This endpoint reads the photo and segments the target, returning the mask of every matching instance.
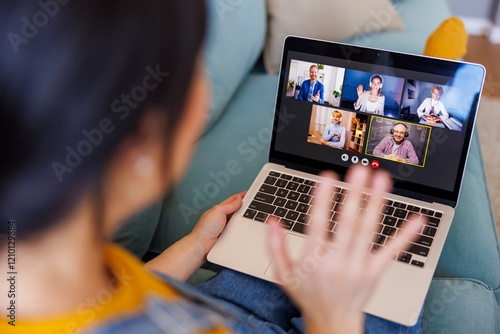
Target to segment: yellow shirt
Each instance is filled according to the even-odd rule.
[[[82,302],[75,312],[68,313],[41,321],[28,321],[16,319],[15,326],[7,324],[10,320],[1,315],[0,324],[0,333],[33,334],[67,334],[76,332],[97,324],[101,321],[108,320],[118,317],[126,318],[128,314],[132,314],[141,310],[149,294],[163,297],[170,301],[182,298],[177,293],[158,277],[146,270],[141,262],[125,250],[113,244],[105,246],[105,254],[106,262],[115,279],[107,288],[103,288],[95,295]],[[205,333],[228,333],[223,328],[216,328]]]

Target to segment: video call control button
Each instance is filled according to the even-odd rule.
[[[344,161],[345,162],[349,160],[349,158],[348,154],[342,154],[341,158],[343,162]]]
[[[361,161],[361,163],[363,166],[367,166],[369,164],[369,160],[367,158],[363,158]]]
[[[359,158],[357,156],[353,156],[351,159],[351,161],[354,165],[355,164],[359,162]]]
[[[371,166],[372,168],[377,169],[379,166],[379,162],[377,160],[373,160],[375,161],[372,161]]]

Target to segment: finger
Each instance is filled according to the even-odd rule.
[[[239,197],[241,199],[245,196],[241,196],[241,194],[248,192],[246,191],[243,192],[238,194],[235,194],[229,197],[219,204],[220,205],[221,205],[233,202],[236,198],[237,197]]]
[[[222,203],[220,204],[215,206],[214,209],[216,209],[220,212],[227,216],[233,213],[237,210],[238,210],[242,203],[242,198],[237,195],[233,195]]]
[[[337,237],[339,240],[339,251],[347,252],[352,244],[353,235],[357,229],[357,217],[361,199],[362,190],[367,184],[370,173],[369,169],[359,166],[355,166],[349,170],[346,176],[346,182],[349,183],[349,190],[348,195],[341,211],[342,216],[342,220],[338,225],[338,232]]]
[[[326,179],[320,181],[319,185],[312,204],[314,209],[311,211],[312,219],[309,226],[306,227],[306,232],[309,236],[308,245],[306,253],[312,251],[315,245],[321,244],[325,241],[326,231],[325,226],[330,217],[331,212],[329,212],[332,195],[334,188],[333,180],[336,180],[336,174],[329,172],[324,172],[319,175]]]
[[[285,246],[283,234],[282,230],[277,223],[277,219],[275,217],[271,217],[272,220],[276,220],[276,222],[272,222],[268,224],[268,232],[267,245],[273,259],[275,263],[276,272],[275,273],[281,283],[285,284],[286,283],[283,278],[288,276],[292,272],[293,264],[290,260]]]
[[[378,275],[378,271],[382,272],[381,271],[398,255],[399,251],[407,249],[410,246],[411,242],[415,241],[420,235],[419,233],[422,229],[423,225],[425,222],[414,216],[412,216],[406,224],[404,228],[399,230],[395,238],[394,238],[389,242],[386,245],[383,249],[379,249],[374,255],[374,259],[372,262],[373,269]]]
[[[366,207],[366,208],[358,218],[360,221],[360,229],[357,235],[360,241],[359,245],[361,246],[354,249],[353,254],[357,259],[365,259],[369,253],[369,249],[371,246],[371,240],[376,228],[379,226],[380,220],[380,208],[384,201],[384,197],[391,188],[392,184],[389,174],[384,171],[379,171],[373,175],[370,190],[370,198]]]

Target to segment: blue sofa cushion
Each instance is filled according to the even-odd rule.
[[[204,53],[206,71],[211,82],[213,93],[211,105],[211,110],[208,121],[207,130],[211,128],[225,110],[227,104],[243,80],[253,67],[262,52],[265,40],[267,26],[266,5],[265,0],[241,1],[243,0],[233,1],[224,0],[222,1],[207,1],[209,16],[207,38]]]
[[[474,133],[463,182],[460,198],[450,230],[440,259],[436,270],[435,277],[477,278],[495,289],[500,288],[500,256],[496,230],[488,193],[480,147],[477,132]]]
[[[454,279],[434,279],[431,284],[429,291],[426,298],[422,320],[422,329],[425,334],[439,334],[500,333],[500,312],[494,295],[490,287],[479,281],[474,280]]]

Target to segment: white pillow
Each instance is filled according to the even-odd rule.
[[[286,36],[293,35],[335,41],[341,41],[361,35],[366,35],[384,30],[400,30],[405,28],[403,21],[390,0],[267,0],[268,13],[269,17],[267,37],[264,52],[264,64],[269,75],[277,73],[280,65],[283,42]]]

